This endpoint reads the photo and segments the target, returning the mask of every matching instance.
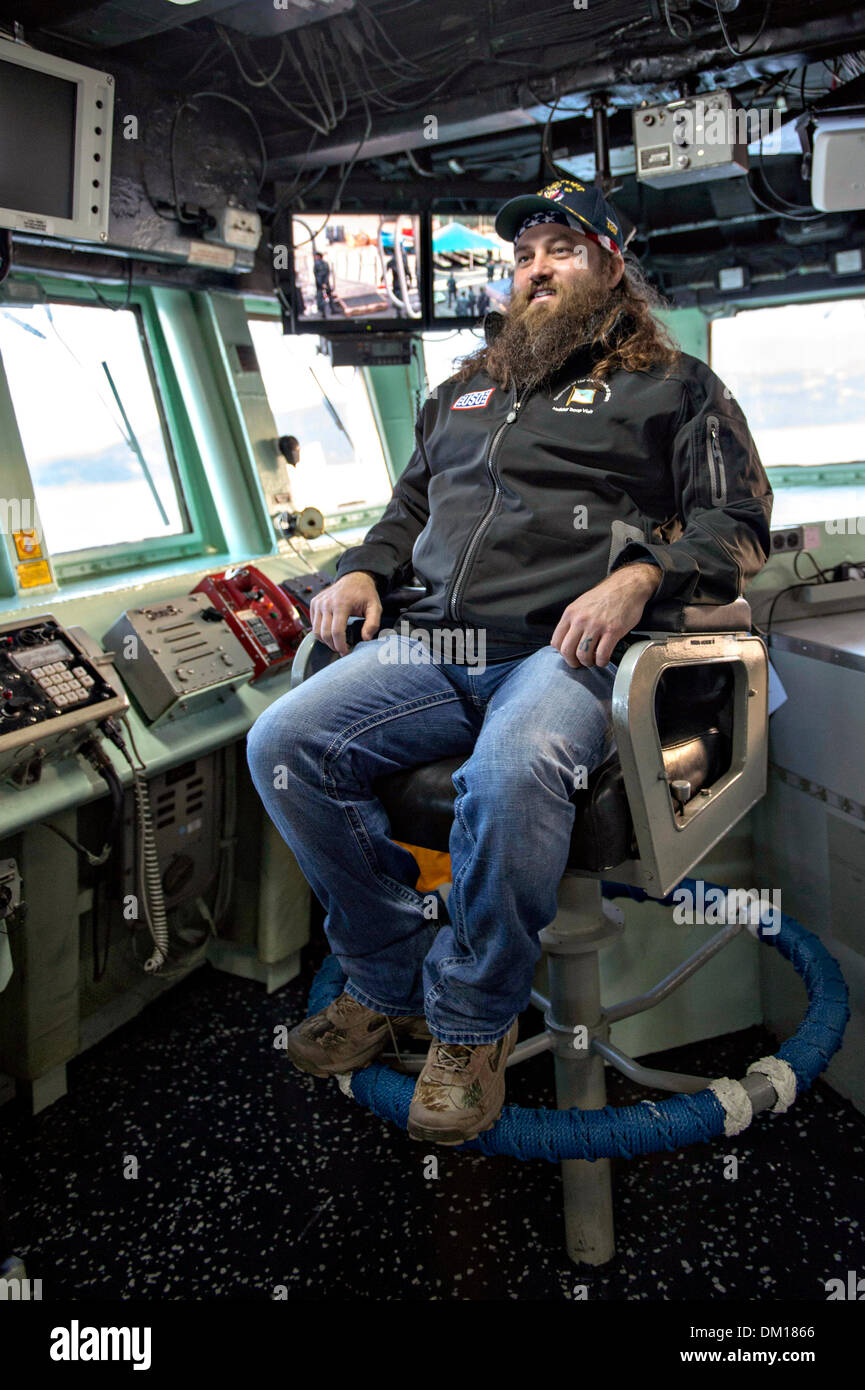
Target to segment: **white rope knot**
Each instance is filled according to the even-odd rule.
[[[753,1111],[749,1094],[739,1081],[727,1077],[716,1079],[707,1087],[715,1094],[725,1112],[725,1120],[724,1131],[726,1137],[740,1133],[749,1126],[753,1117]]]
[[[342,1093],[352,1099],[355,1099],[351,1086],[352,1071],[347,1073],[334,1073],[335,1078]]]
[[[777,1057],[767,1056],[756,1061],[748,1066],[747,1073],[758,1072],[765,1075],[777,1093],[778,1101],[772,1108],[771,1114],[784,1114],[792,1105],[797,1095],[797,1082],[795,1072],[785,1060]]]

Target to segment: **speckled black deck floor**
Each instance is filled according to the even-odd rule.
[[[69,1066],[70,1094],[33,1119],[11,1103],[0,1111],[3,1139],[2,1174],[15,1247],[50,1299],[272,1300],[281,1286],[287,1299],[490,1300],[568,1300],[578,1282],[588,1283],[592,1300],[825,1300],[825,1280],[865,1266],[865,1120],[819,1081],[785,1117],[759,1116],[742,1137],[613,1165],[618,1254],[602,1271],[580,1275],[563,1251],[559,1169],[554,1165],[440,1151],[438,1180],[424,1178],[424,1147],[342,1095],[335,1081],[302,1076],[273,1047],[273,1027],[298,1022],[323,945],[306,950],[303,976],[268,998],[260,986],[203,968]],[[700,1074],[741,1076],[750,1060],[776,1049],[771,1035],[755,1028],[654,1056],[653,1063]],[[508,1102],[553,1105],[551,1060],[543,1055],[509,1072]],[[611,1104],[625,1104],[649,1094],[608,1069]],[[738,1155],[739,1179],[725,1179],[722,1154]]]

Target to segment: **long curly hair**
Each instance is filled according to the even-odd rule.
[[[634,372],[662,366],[667,374],[675,367],[680,352],[664,324],[656,317],[657,311],[669,307],[667,301],[648,281],[638,261],[626,253],[624,274],[609,295],[609,305],[594,333],[593,340],[596,357],[592,367],[592,377],[600,379],[619,369]],[[462,359],[453,376],[463,383],[486,367],[488,347],[484,345]],[[614,262],[613,254],[599,247],[605,264]]]

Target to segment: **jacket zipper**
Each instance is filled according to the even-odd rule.
[[[503,433],[517,418],[519,410],[528,393],[524,391],[515,401],[505,420],[495,433],[489,447],[486,463],[493,485],[493,496],[486,511],[470,537],[456,576],[454,580],[448,605],[448,611],[452,620],[458,621],[457,605],[459,596],[478,545],[498,509],[501,492],[498,476],[494,467],[494,457]]]
[[[706,439],[707,459],[711,483],[711,501],[713,506],[725,505],[727,494],[725,464],[719,438],[719,419],[714,416],[708,416],[706,422]]]

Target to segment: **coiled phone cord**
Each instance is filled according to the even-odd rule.
[[[138,815],[140,846],[139,862],[140,874],[139,883],[144,914],[154,943],[154,951],[144,964],[144,970],[149,974],[159,970],[168,957],[168,930],[162,885],[147,782],[142,772],[133,766],[134,790]]]
[[[110,718],[101,722],[100,728],[115,744],[129,763],[133,776],[139,834],[139,890],[144,917],[154,943],[154,950],[144,964],[144,970],[150,974],[161,969],[168,956],[169,941],[167,920],[148,789],[145,773],[146,768],[138,752],[130,726],[125,716],[121,717],[138,764],[134,762],[116,721]]]

